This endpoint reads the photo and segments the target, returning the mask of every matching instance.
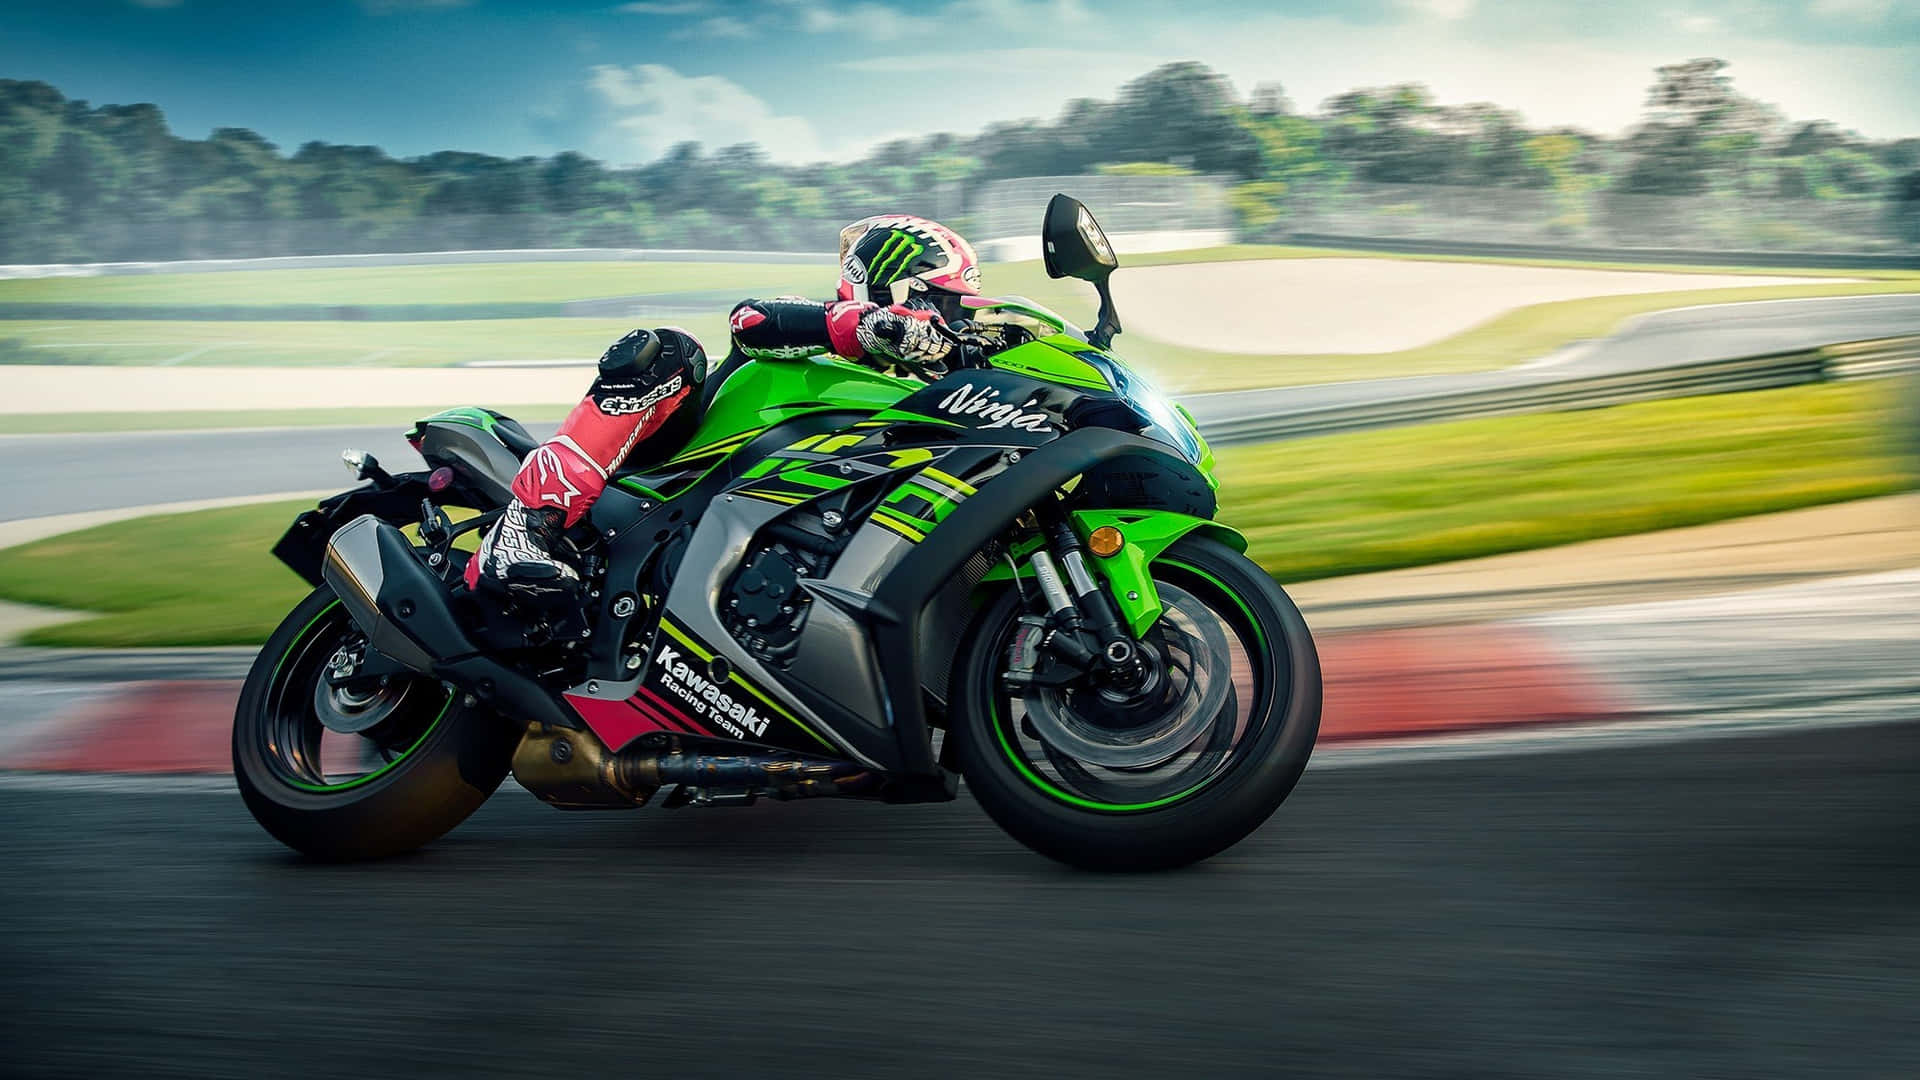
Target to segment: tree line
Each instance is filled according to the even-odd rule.
[[[1055,119],[998,123],[972,135],[945,133],[888,143],[860,161],[793,166],[772,163],[754,144],[709,149],[690,142],[643,166],[615,167],[575,153],[513,158],[451,150],[400,160],[375,147],[308,142],[289,154],[247,128],[219,128],[203,140],[176,136],[155,104],[91,106],[41,82],[0,80],[0,262],[98,261],[476,247],[609,246],[821,249],[842,217],[892,208],[966,218],[965,193],[997,178],[1090,173],[1199,173],[1223,177],[1243,237],[1277,237],[1369,185],[1438,185],[1542,193],[1569,236],[1588,226],[1611,198],[1662,195],[1744,202],[1775,200],[1870,203],[1888,242],[1920,243],[1920,138],[1873,141],[1824,120],[1788,124],[1775,110],[1737,92],[1720,60],[1700,59],[1657,68],[1640,123],[1620,138],[1568,128],[1530,129],[1516,112],[1488,104],[1440,105],[1420,83],[1348,91],[1310,112],[1297,109],[1278,84],[1263,84],[1243,98],[1220,73],[1192,62],[1167,64],[1126,84],[1114,100],[1075,99]]]

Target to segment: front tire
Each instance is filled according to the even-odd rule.
[[[1311,635],[1297,608],[1272,578],[1245,557],[1214,540],[1189,535],[1170,547],[1151,569],[1166,598],[1179,598],[1162,618],[1192,628],[1213,620],[1225,634],[1232,657],[1232,691],[1215,690],[1210,700],[1226,699],[1214,720],[1161,762],[1116,762],[1112,770],[1088,764],[1040,729],[1061,730],[1041,712],[1042,726],[1002,681],[1008,643],[1027,604],[1017,589],[1009,589],[979,615],[957,661],[953,714],[960,763],[969,787],[986,812],[1012,836],[1037,852],[1073,866],[1100,870],[1155,870],[1197,863],[1233,845],[1269,818],[1293,789],[1311,754],[1321,711],[1320,671]],[[1185,642],[1220,641],[1219,633],[1194,631]]]
[[[234,775],[249,811],[272,836],[299,852],[329,860],[371,859],[412,851],[451,830],[481,805],[506,777],[519,735],[493,713],[466,705],[463,695],[427,676],[395,676],[390,685],[333,697],[325,679],[332,658],[365,642],[331,591],[322,586],[294,609],[270,638],[250,670],[237,704],[232,744]],[[362,723],[365,730],[348,735],[339,731]]]

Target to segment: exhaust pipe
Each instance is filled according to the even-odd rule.
[[[563,728],[579,728],[577,716],[541,685],[482,654],[466,635],[450,607],[445,584],[428,571],[400,530],[368,513],[339,528],[329,540],[321,575],[375,650],[413,670],[445,680],[518,719]]]

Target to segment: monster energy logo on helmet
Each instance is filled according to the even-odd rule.
[[[885,287],[902,277],[920,255],[926,251],[927,245],[919,238],[910,233],[896,229],[887,233],[877,249],[866,258],[867,278],[870,287]]]

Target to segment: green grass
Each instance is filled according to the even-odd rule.
[[[442,366],[474,361],[513,361],[596,358],[633,324],[630,320],[556,318],[411,322],[310,321],[303,322],[95,320],[91,321],[0,321],[0,360],[9,363],[81,363],[129,365]],[[683,323],[702,341],[726,341],[725,312]]]
[[[102,613],[100,617],[69,624],[70,633],[35,632],[28,637],[36,644],[101,646],[253,644],[265,640],[282,616],[308,591],[308,586],[268,554],[271,546],[305,504],[265,504],[154,517],[54,537],[0,553],[0,597]]]
[[[1268,244],[1232,244],[1212,247],[1126,256],[1124,264],[1139,266],[1264,259],[1331,258],[1378,258],[1408,261],[1464,262],[1583,269],[1709,274],[1742,274],[1764,276],[1831,277],[1874,279],[1911,276],[1913,271],[1873,269],[1832,269],[1810,265],[1806,267],[1765,267],[1648,263],[1532,257],[1504,257],[1451,254],[1423,254],[1378,250],[1355,250]]]
[[[830,290],[832,270],[824,259],[820,265],[682,262],[542,262],[246,271],[0,280],[0,306],[11,303],[88,303],[142,305],[255,305],[294,304],[362,305],[563,301],[644,294],[731,290],[742,296],[779,294],[824,295]],[[1818,276],[1888,279],[1905,273],[1894,271],[1675,266],[1578,261],[1421,255],[1268,245],[1234,245],[1194,250],[1127,256],[1127,265],[1144,266],[1250,259],[1335,257],[1401,259],[1695,273]],[[992,265],[986,269],[993,290],[1042,298],[1036,290],[1050,285],[1037,261]]]
[[[1487,419],[1222,449],[1220,470],[1223,519],[1248,532],[1256,559],[1283,582],[1459,560],[1892,493],[1909,484],[1897,443],[1897,386],[1891,381],[1801,387],[1637,404],[1592,411]]]
[[[1171,390],[1193,393],[1345,380],[1486,370],[1534,359],[1574,341],[1606,336],[1635,315],[1686,305],[1753,300],[1920,291],[1920,272],[1652,266],[1508,259],[1459,259],[1257,245],[1236,246],[1135,257],[1129,263],[1143,266],[1229,259],[1323,257],[1404,258],[1726,274],[1745,273],[1858,278],[1822,284],[1722,288],[1569,300],[1516,309],[1441,341],[1398,352],[1361,355],[1250,355],[1213,353],[1128,333],[1117,340],[1119,351]],[[0,363],[438,365],[468,361],[591,358],[628,327],[624,320],[556,318],[417,322],[246,322],[135,320],[0,320]],[[547,301],[653,292],[727,289],[746,294],[824,294],[830,271],[821,267],[693,263],[534,263],[277,271],[0,281],[0,316],[10,301],[152,304],[373,304]],[[1029,296],[1086,326],[1094,319],[1091,290],[1079,282],[1049,280],[1037,261],[990,266],[992,291]],[[727,338],[723,311],[683,322],[717,350]]]
[[[195,430],[271,427],[375,426],[401,428],[436,410],[428,406],[385,406],[370,408],[337,408],[298,410],[188,410],[175,412],[0,414],[0,435]],[[570,407],[562,404],[503,405],[489,402],[485,406],[524,422],[559,421]]]
[[[833,269],[827,259],[816,266],[734,263],[622,262],[500,263],[43,278],[0,281],[0,303],[40,302],[169,305],[329,304],[348,305],[562,301],[643,294],[743,288],[742,296],[788,292],[831,291]]]
[[[1249,532],[1253,556],[1284,581],[1300,580],[1500,553],[1889,493],[1905,484],[1893,439],[1896,389],[1883,382],[1809,387],[1641,404],[1588,412],[1490,419],[1222,450],[1223,519]],[[278,504],[155,517],[68,534],[0,553],[0,598],[105,613],[99,618],[40,629],[28,637],[35,644],[101,646],[238,644],[261,641],[306,588],[267,551],[302,505]]]

